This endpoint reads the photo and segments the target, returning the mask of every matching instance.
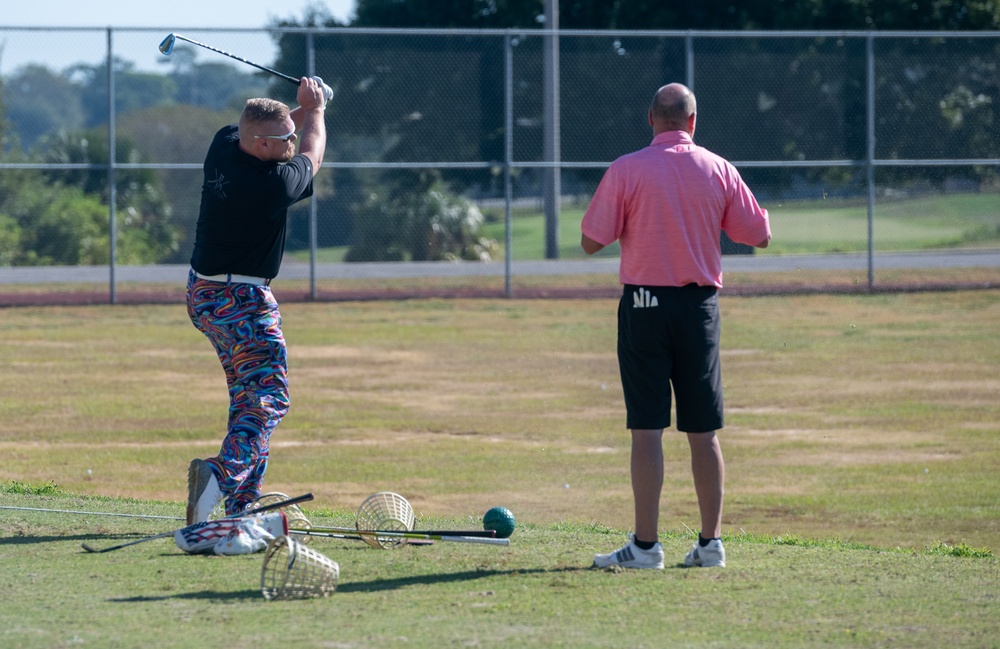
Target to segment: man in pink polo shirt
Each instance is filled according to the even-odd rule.
[[[583,218],[581,246],[590,255],[617,240],[621,247],[620,280],[624,288],[618,311],[618,355],[629,428],[632,436],[630,469],[635,511],[635,526],[627,544],[613,553],[595,555],[595,567],[663,568],[663,550],[658,540],[659,503],[663,480],[662,432],[671,424],[671,386],[676,397],[677,429],[687,435],[701,520],[699,539],[685,557],[686,566],[725,566],[725,551],[720,539],[724,483],[724,462],[716,431],[723,427],[723,399],[719,351],[720,329],[717,290],[722,287],[720,236],[723,230],[735,242],[765,248],[771,237],[768,217],[731,163],[692,142],[696,123],[696,102],[692,91],[680,84],[669,84],[657,90],[647,116],[654,136],[650,146],[617,159],[605,173]]]

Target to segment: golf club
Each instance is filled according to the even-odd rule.
[[[486,538],[496,538],[496,530],[385,530],[392,533],[397,533],[403,531],[407,533],[412,534],[431,536],[456,536]],[[319,530],[321,529],[329,533],[345,534],[357,536],[359,533],[356,528],[336,527],[310,527],[301,529]],[[379,531],[363,531],[364,534],[374,534]],[[292,530],[299,529],[292,525]]]
[[[411,533],[419,534],[423,534],[435,536],[460,536],[486,538],[496,538],[496,530],[411,530]]]
[[[260,507],[250,512],[243,512],[223,517],[224,518],[237,518],[247,514],[254,515],[271,510],[278,509],[302,502],[308,501],[314,498],[313,494],[309,493],[300,496]],[[175,536],[176,530],[157,534],[121,544],[100,549],[96,549],[85,543],[82,544],[83,549],[89,553],[104,553],[114,551],[122,548],[157,539]]]
[[[311,536],[356,541],[366,541],[362,536],[342,533],[330,532],[317,532],[310,530],[309,532],[299,531],[290,528],[289,533],[298,536]],[[434,540],[414,539],[407,539],[407,545],[434,545]]]
[[[191,39],[179,34],[171,33],[160,43],[159,48],[160,52],[169,56],[172,52],[177,40],[182,40],[191,44],[216,52],[267,72],[286,80],[298,86],[300,82],[299,79],[253,62],[241,57],[200,42]]]
[[[443,535],[415,532],[360,530],[353,530],[345,528],[314,526],[306,529],[289,528],[289,533],[299,535],[338,533],[347,533],[360,536],[374,536],[378,538],[393,539],[416,539],[433,540],[446,542],[471,543],[508,546],[510,542],[506,537],[502,539],[479,536],[455,535]]]
[[[170,56],[178,39],[215,52],[249,65],[288,81],[297,86],[301,83],[299,79],[251,61],[239,56],[172,32],[159,45],[160,53]],[[333,90],[317,76],[313,77],[322,87],[327,102],[333,98]]]

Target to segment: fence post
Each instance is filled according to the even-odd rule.
[[[505,214],[505,297],[512,298],[512,199],[513,129],[513,57],[512,53],[513,41],[509,29],[504,38],[505,63],[504,72],[504,192]]]
[[[875,153],[875,108],[874,104],[875,92],[874,69],[874,32],[869,31],[867,36],[866,45],[867,90],[866,107],[867,144],[866,159],[867,182],[868,188],[867,224],[868,230],[868,287],[870,291],[874,286],[874,215],[875,193],[874,167]]]
[[[117,304],[116,267],[117,233],[116,210],[116,131],[115,92],[113,62],[113,29],[109,27],[106,32],[107,46],[107,59],[106,63],[109,118],[108,127],[108,141],[109,157],[108,161],[109,219],[109,299],[111,304]]]
[[[309,202],[309,220],[308,231],[310,258],[309,268],[310,288],[310,298],[314,301],[318,300],[317,279],[317,266],[318,232],[317,226],[318,216],[318,201],[314,193]],[[311,77],[315,75],[315,54],[314,31],[308,31],[306,35],[307,67],[307,75]]]
[[[690,29],[685,36],[684,42],[685,46],[685,83],[690,90],[694,93],[694,62],[693,39],[692,31]]]
[[[543,143],[544,161],[550,165],[544,168],[545,250],[545,259],[559,259],[559,214],[561,205],[561,170],[559,164],[561,160],[560,109],[560,68],[558,27],[559,23],[558,0],[545,0],[546,32],[544,39],[544,80],[545,86],[543,94],[544,118],[544,132]]]

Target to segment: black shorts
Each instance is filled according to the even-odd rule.
[[[625,285],[618,311],[618,355],[629,429],[661,429],[669,427],[671,422],[671,386],[676,397],[677,429],[682,432],[698,433],[718,430],[724,426],[722,384],[719,349],[721,328],[716,288],[693,285],[682,287],[644,287]]]

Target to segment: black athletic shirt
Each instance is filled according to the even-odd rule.
[[[205,159],[201,203],[191,264],[194,270],[204,275],[238,274],[272,279],[277,276],[284,251],[287,223],[287,207],[313,194],[312,163],[304,155],[295,155],[288,163],[266,162],[239,150],[238,125],[225,126],[216,134]]]

